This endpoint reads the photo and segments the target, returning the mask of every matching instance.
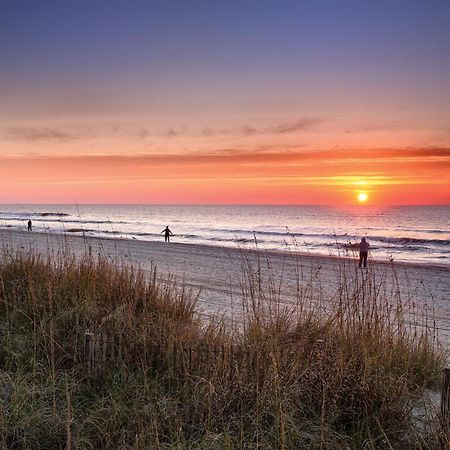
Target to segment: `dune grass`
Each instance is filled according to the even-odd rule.
[[[438,389],[446,356],[438,346],[433,328],[420,326],[422,321],[412,302],[387,286],[386,277],[373,271],[358,276],[345,261],[338,266],[339,290],[335,298],[326,300],[320,290],[320,274],[304,274],[299,265],[294,300],[287,304],[281,297],[277,279],[262,279],[261,268],[244,259],[245,275],[242,280],[244,319],[235,328],[213,319],[206,321],[196,315],[196,294],[176,285],[173,279],[159,280],[154,269],[149,277],[127,265],[113,264],[102,258],[42,257],[33,253],[3,253],[0,263],[0,445],[4,448],[178,448],[183,449],[282,448],[311,449],[442,448],[445,431],[426,393]],[[424,417],[419,421],[413,411],[420,411]]]

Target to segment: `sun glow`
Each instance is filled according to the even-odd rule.
[[[368,196],[367,193],[363,192],[360,192],[357,196],[357,198],[358,202],[363,203],[364,203],[368,200]]]

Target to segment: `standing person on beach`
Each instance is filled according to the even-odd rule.
[[[28,226],[28,231],[32,231],[32,223],[31,219],[29,219],[27,224]]]
[[[165,238],[165,242],[170,242],[170,236],[173,236],[173,234],[167,225],[166,228],[160,233],[164,233]]]
[[[361,268],[363,262],[365,268],[367,267],[368,249],[369,251],[370,244],[367,242],[365,237],[362,237],[359,247],[360,252],[359,255],[359,268]]]

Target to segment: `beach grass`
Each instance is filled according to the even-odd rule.
[[[439,388],[447,354],[439,346],[432,323],[424,318],[409,295],[395,288],[395,267],[386,265],[382,272],[371,270],[360,272],[346,260],[335,262],[339,288],[334,298],[325,298],[321,289],[320,268],[306,273],[299,263],[293,298],[288,302],[282,298],[278,281],[260,266],[270,266],[270,259],[262,256],[256,264],[243,256],[242,297],[243,319],[232,325],[216,318],[204,319],[196,313],[197,293],[175,283],[170,276],[160,280],[154,267],[148,276],[138,269],[100,257],[42,256],[32,252],[4,251],[0,261],[0,443],[3,448],[162,448],[197,449],[270,448],[321,449],[442,448],[447,431],[431,398]]]

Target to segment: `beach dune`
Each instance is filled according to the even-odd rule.
[[[191,288],[194,295],[198,295],[198,310],[200,314],[222,317],[225,321],[240,323],[243,311],[243,296],[249,276],[257,276],[261,283],[272,284],[272,290],[280,302],[294,304],[299,285],[310,287],[311,300],[318,302],[317,307],[326,309],[327,303],[338,298],[339,280],[343,277],[366,277],[373,273],[383,280],[394,295],[399,295],[426,316],[422,325],[439,329],[440,342],[450,349],[450,269],[444,266],[397,263],[369,260],[369,273],[359,270],[356,259],[296,253],[259,251],[254,244],[245,247],[227,248],[213,246],[116,239],[85,237],[68,234],[32,233],[8,229],[0,231],[0,246],[9,251],[31,251],[46,255],[72,254],[78,257],[89,254],[95,257],[100,254],[118,264],[130,264],[148,273],[155,266],[159,277],[163,279],[171,274],[179,284]]]

